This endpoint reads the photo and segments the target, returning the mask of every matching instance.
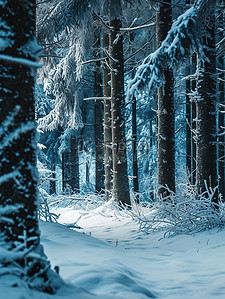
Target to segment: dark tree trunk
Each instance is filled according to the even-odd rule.
[[[206,191],[205,182],[208,187],[214,188],[218,186],[217,169],[217,157],[216,134],[216,57],[216,53],[214,25],[215,21],[214,10],[210,14],[210,21],[207,27],[207,32],[208,36],[203,38],[203,45],[205,46],[204,53],[207,58],[204,62],[198,60],[198,70],[199,76],[197,84],[197,88],[198,96],[196,104],[197,122],[197,133],[196,170],[196,174],[197,194],[199,195]],[[217,203],[218,201],[218,192],[215,192],[213,201]]]
[[[191,103],[191,171],[192,169],[191,176],[191,184],[194,185],[196,184],[196,102],[194,99]],[[192,56],[191,61],[192,71],[193,75],[196,71],[197,57],[195,52]],[[196,89],[196,79],[193,79],[191,83],[191,86],[193,93]]]
[[[64,193],[73,192],[78,192],[79,190],[79,162],[78,149],[78,145],[76,137],[74,136],[74,132],[71,132],[69,137],[67,150],[62,153],[62,189]]]
[[[191,106],[190,97],[189,95],[191,91],[191,82],[189,78],[186,82],[186,167],[189,181],[191,182],[192,170],[192,150],[191,152],[192,146],[192,138],[191,125],[192,121],[191,114]],[[188,65],[187,70],[187,75],[190,75],[190,68]]]
[[[49,269],[49,264],[46,259],[40,246],[39,233],[37,215],[37,181],[36,158],[35,154],[36,148],[35,136],[36,132],[34,102],[34,72],[20,60],[18,63],[6,62],[1,56],[0,61],[0,159],[0,206],[13,206],[18,209],[7,215],[8,221],[0,221],[1,241],[1,246],[6,245],[6,249],[17,252],[25,251],[29,251],[29,257],[25,255],[13,262],[13,251],[10,255],[12,260],[1,262],[1,267],[9,267],[9,272],[17,276],[21,275],[30,287],[37,287],[41,290],[52,292],[53,286],[48,277]],[[35,1],[21,0],[16,1],[12,0],[2,0],[0,4],[1,39],[5,39],[6,43],[1,44],[1,55],[7,55],[13,58],[23,58],[30,65],[31,61],[35,61],[35,53],[27,46],[34,40],[35,32]],[[18,266],[18,271],[12,270]],[[38,254],[42,255],[37,259]],[[9,266],[13,263],[13,267]]]
[[[196,104],[193,95],[193,93],[196,89],[196,83],[195,79],[193,80],[187,80],[186,86],[186,90],[189,95],[186,96],[186,163],[187,171],[190,183],[195,186],[196,178],[196,140],[195,136],[196,132]],[[193,55],[190,60],[190,67],[188,67],[188,74],[194,74],[196,70],[196,54],[193,54]]]
[[[70,181],[71,181],[70,161],[70,155],[69,151],[66,151],[62,153],[62,191],[65,193],[67,193],[71,191]]]
[[[218,164],[219,170],[219,191],[224,201],[225,197],[225,135],[221,135],[220,137],[219,135],[219,147],[219,160]],[[219,110],[218,108],[219,114],[219,133],[223,133],[225,125],[224,118],[224,113],[220,112],[225,110],[224,109],[225,101],[224,94],[225,96],[224,89],[224,81],[225,77],[223,71],[219,72],[219,82],[218,86],[219,92]],[[224,54],[223,52],[219,54],[218,62],[218,66],[220,70],[224,70]],[[224,14],[221,10],[219,13],[219,17],[218,24],[220,28],[224,28]],[[219,41],[220,41],[224,38],[224,34],[222,31],[219,35]]]
[[[52,173],[50,181],[50,194],[56,194],[56,167],[54,164],[52,168]]]
[[[89,185],[90,181],[90,165],[87,161],[86,163],[86,184]]]
[[[137,112],[136,103],[136,97],[133,97],[132,106],[132,144],[133,168],[133,182],[134,192],[137,193],[139,192],[138,175],[138,169],[137,150],[137,127],[136,110]],[[136,200],[139,202],[139,199],[137,194]]]
[[[94,115],[95,143],[96,164],[95,173],[95,186],[96,192],[101,192],[104,188],[104,151],[103,122],[103,105],[101,101],[100,100],[96,100],[94,104]],[[101,74],[100,61],[96,62],[94,74],[94,86],[95,96],[97,97],[101,97],[102,95],[102,78]],[[100,35],[99,30],[97,30],[97,34],[95,34],[96,41],[95,46],[95,56],[96,58],[100,58]]]
[[[70,156],[71,154],[70,161],[70,183],[69,183],[71,187],[73,192],[79,192],[79,163],[78,148],[78,144],[77,139],[76,137],[72,135],[71,138],[71,149]]]
[[[14,225],[1,226],[1,229],[10,241],[19,241],[19,237],[24,234],[25,229],[28,238],[38,236],[29,245],[37,245],[39,241],[37,220],[36,215],[37,178],[34,172],[36,165],[35,149],[33,142],[35,135],[35,126],[34,121],[35,117],[33,88],[34,86],[34,78],[30,69],[20,64],[6,63],[0,61],[0,116],[1,126],[0,137],[1,141],[0,154],[1,159],[0,170],[0,176],[7,175],[9,179],[1,181],[0,188],[0,199],[3,206],[8,205],[21,204],[25,207],[13,217]],[[6,8],[2,2],[0,4],[0,19],[5,20],[7,24],[11,29],[12,35],[16,35],[15,45],[4,50],[1,54],[9,55],[13,57],[26,57],[26,55],[19,51],[19,47],[27,43],[34,36],[34,24],[35,20],[34,13],[34,1],[18,1],[19,3],[12,1],[7,1]],[[21,19],[21,15],[25,14],[29,8],[34,14],[28,18]],[[29,55],[26,59],[33,59]]]
[[[105,181],[105,190],[106,200],[107,200],[111,199],[113,186],[113,180],[112,171],[113,167],[112,156],[112,132],[111,123],[112,119],[111,114],[111,100],[104,100],[104,159]],[[103,66],[103,81],[104,93],[104,97],[111,97],[111,93],[110,80],[111,80],[109,67],[105,64]],[[109,46],[109,35],[107,34],[103,34],[102,45],[103,43],[103,49],[108,50]]]
[[[159,198],[169,196],[170,191],[175,192],[175,143],[174,120],[174,84],[173,71],[169,67],[165,67],[164,71],[165,83],[163,87],[158,90],[158,182],[159,186],[158,193]],[[157,13],[157,27],[156,31],[157,39],[157,46],[159,47],[166,36],[172,24],[172,17],[171,0],[166,0],[161,4]]]
[[[125,129],[125,109],[124,86],[124,72],[123,49],[123,39],[120,33],[119,28],[121,28],[121,21],[115,17],[110,20],[110,26],[113,28],[110,33],[109,43],[110,47],[110,56],[111,54],[110,64],[112,69],[111,74],[111,86],[112,108],[112,129],[113,161],[113,195],[116,201],[121,203],[130,205],[130,200],[129,187],[127,167],[126,146]]]

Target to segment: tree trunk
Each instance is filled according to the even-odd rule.
[[[170,195],[170,191],[175,192],[175,149],[174,114],[174,84],[173,71],[169,67],[165,67],[164,71],[165,83],[163,87],[159,88],[158,93],[158,138],[157,136],[158,144],[158,182],[159,186],[158,193],[159,198],[163,198]],[[157,46],[159,47],[166,36],[172,24],[172,17],[171,0],[166,0],[161,4],[157,13],[157,27],[156,31],[157,39]]]
[[[133,182],[134,192],[137,193],[139,192],[138,175],[138,169],[137,150],[137,128],[136,109],[136,98],[134,95],[132,103],[132,144],[133,168]],[[138,203],[139,201],[138,195],[137,194],[136,199]]]
[[[197,92],[198,92],[196,105],[197,121],[197,129],[196,170],[196,176],[197,194],[199,195],[206,191],[205,183],[209,189],[209,187],[214,188],[218,186],[217,169],[217,157],[216,134],[216,57],[215,34],[214,29],[215,17],[213,10],[210,14],[210,21],[207,27],[207,37],[203,37],[204,53],[207,59],[203,61],[198,59],[198,70],[199,76],[197,84]],[[218,201],[218,192],[215,193],[213,200],[216,204]]]
[[[191,104],[191,171],[192,169],[191,176],[191,184],[194,185],[196,184],[196,102],[194,99]],[[193,75],[196,71],[197,59],[197,56],[195,52],[192,56],[191,61],[192,71]],[[191,83],[191,86],[193,93],[196,89],[196,79],[193,79]]]
[[[52,168],[52,173],[50,183],[50,194],[56,194],[56,165],[54,164]]]
[[[96,100],[94,104],[94,119],[95,141],[95,152],[96,156],[95,179],[95,186],[96,192],[101,192],[104,188],[104,148],[103,143],[104,145],[103,128],[103,105],[101,101],[100,100]],[[95,66],[94,77],[94,86],[95,96],[97,97],[101,97],[102,95],[102,78],[101,74],[100,61],[96,62]],[[100,58],[100,35],[99,30],[95,29],[97,30],[97,34],[95,34],[96,43],[95,44],[95,58]]]
[[[191,152],[192,144],[192,138],[191,125],[192,121],[191,114],[191,106],[190,97],[189,95],[191,91],[191,82],[189,78],[186,82],[186,166],[188,177],[188,179],[191,183],[192,171],[192,150]],[[187,69],[187,75],[190,75],[190,66],[188,66]]]
[[[7,221],[0,221],[1,241],[1,246],[10,251],[9,255],[11,258],[7,261],[7,256],[3,264],[1,260],[1,267],[9,267],[9,273],[19,276],[31,287],[35,287],[48,292],[53,292],[54,288],[49,276],[49,264],[40,245],[40,241],[37,216],[37,189],[36,148],[36,141],[35,137],[36,133],[34,99],[34,71],[28,66],[24,65],[22,59],[17,63],[4,61],[1,57],[0,62],[0,159],[0,207],[15,208],[12,212],[7,214]],[[22,58],[30,64],[36,60],[35,55],[29,47],[34,39],[35,35],[35,1],[21,0],[16,1],[12,0],[1,0],[0,5],[1,45],[0,55],[7,55],[13,58]],[[23,253],[21,256],[13,261],[13,254]],[[29,258],[25,253],[25,251],[29,252]],[[13,270],[18,266],[18,271]]]
[[[71,187],[73,192],[79,192],[79,165],[78,146],[77,139],[76,137],[72,135],[71,137],[71,141],[70,162],[71,163],[70,168],[70,181],[69,183]],[[75,132],[71,133],[74,134],[74,133]]]
[[[219,136],[219,147],[218,145],[219,153],[219,160],[218,164],[219,170],[219,191],[224,201],[225,197],[225,135],[221,135],[223,136]],[[225,77],[223,72],[219,72],[219,82],[218,86],[219,92],[219,110],[218,108],[219,116],[219,133],[223,133],[225,125],[224,118],[224,113],[220,112],[224,110],[221,105],[225,105],[224,92],[224,81]],[[224,68],[224,53],[222,52],[219,57],[218,60],[218,65],[219,69],[223,70]],[[224,13],[221,11],[219,11],[219,15],[218,24],[220,28],[224,28]],[[224,34],[222,31],[219,35],[219,41],[220,41],[224,38]]]
[[[121,28],[121,21],[115,17],[110,20],[110,26],[114,29],[111,29],[109,41],[110,49],[110,57],[111,55],[110,64],[112,69],[111,74],[111,86],[112,108],[112,124],[113,166],[113,195],[115,200],[120,203],[130,205],[130,200],[129,187],[127,167],[126,146],[125,129],[125,109],[124,86],[124,72],[123,49],[123,39],[120,33],[119,28]]]
[[[196,124],[196,105],[193,95],[189,96],[186,96],[186,123],[187,121],[186,128],[186,165],[190,183],[195,186],[196,178]],[[188,69],[188,74],[194,74],[196,70],[196,54],[193,54],[190,60],[190,66]],[[192,94],[196,89],[196,83],[195,79],[193,80],[188,80],[187,82],[186,89],[187,93],[188,93]]]
[[[112,132],[111,123],[112,119],[111,114],[111,100],[104,100],[104,155],[104,159],[105,181],[105,190],[106,200],[110,200],[112,196],[113,182],[112,169],[113,171],[112,150]],[[110,72],[109,68],[105,63],[103,66],[103,79],[104,93],[104,97],[111,97],[110,77]],[[103,45],[103,49],[108,50],[109,44],[109,35],[107,34],[103,34],[102,43]]]
[[[0,192],[1,206],[10,205],[21,204],[25,207],[13,217],[14,225],[3,225],[2,230],[10,241],[19,241],[19,236],[23,235],[25,230],[28,237],[38,236],[35,240],[31,241],[29,245],[37,245],[39,241],[38,230],[36,215],[37,178],[34,174],[34,170],[36,166],[35,150],[32,143],[35,137],[35,128],[34,119],[35,115],[34,106],[34,97],[33,93],[34,79],[30,69],[19,64],[7,63],[1,61],[0,82],[0,113],[1,129],[0,134],[1,141],[0,154],[1,158],[0,171],[0,176],[8,175],[9,179],[5,180],[1,179]],[[9,55],[13,57],[23,57],[26,55],[19,52],[19,45],[25,45],[33,36],[30,36],[30,30],[34,35],[34,15],[28,19],[21,20],[19,12],[23,15],[27,8],[34,12],[34,6],[27,0],[23,5],[21,0],[18,6],[12,1],[6,1],[6,8],[2,1],[0,4],[1,14],[0,18],[4,20],[11,29],[12,34],[16,34],[15,45],[0,54]],[[15,20],[17,14],[20,21],[21,29],[18,30],[18,25],[15,26]],[[27,221],[27,215],[29,215],[29,221]],[[23,182],[22,186],[19,182]],[[31,57],[26,58],[31,60]],[[31,26],[31,29],[27,29]]]
[[[62,190],[64,194],[70,193],[71,189],[70,183],[71,179],[70,162],[70,155],[69,151],[66,151],[62,153]]]

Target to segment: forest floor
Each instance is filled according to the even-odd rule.
[[[150,298],[177,299],[196,299],[225,298],[225,229],[213,229],[193,235],[178,234],[170,237],[164,237],[165,231],[153,232],[147,235],[139,230],[139,223],[132,215],[131,211],[120,210],[111,202],[106,203],[87,200],[72,200],[66,197],[62,200],[52,197],[50,204],[51,211],[59,215],[58,223],[40,221],[41,237],[41,242],[44,246],[45,252],[51,262],[52,266],[59,266],[61,275],[66,283],[55,295],[41,294],[35,291],[9,287],[0,284],[0,299],[7,299],[87,299],[97,298],[102,299],[145,299]]]
[[[214,229],[193,235],[184,235],[180,234],[164,238],[164,231],[153,232],[147,235],[139,230],[139,224],[129,211],[118,210],[111,202],[96,205],[92,202],[81,203],[67,199],[60,203],[52,201],[51,211],[59,215],[58,224],[41,222],[42,241],[45,251],[53,266],[59,265],[61,274],[65,281],[89,291],[97,297],[110,298],[138,299],[155,298],[166,298],[170,299],[181,298],[225,298],[225,229]],[[73,297],[81,299],[82,295]],[[77,229],[72,226],[81,227]]]

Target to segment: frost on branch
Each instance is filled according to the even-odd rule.
[[[139,66],[134,78],[128,82],[128,97],[131,97],[138,89],[142,89],[144,87],[150,91],[155,87],[158,88],[163,84],[164,69],[166,65],[170,65],[174,67],[177,67],[179,63],[183,61],[185,57],[189,54],[192,48],[197,47],[198,49],[201,48],[198,34],[196,34],[199,15],[199,9],[195,6],[193,6],[178,18],[173,24],[165,39],[162,43],[160,47],[153,53],[146,57],[141,65]]]
[[[212,201],[217,188],[208,187],[205,181],[206,191],[197,197],[193,186],[189,186],[189,190],[185,190],[186,195],[179,195],[168,190],[170,193],[169,198],[163,198],[156,202],[150,204],[144,207],[136,207],[138,208],[137,212],[130,211],[139,222],[140,226],[140,230],[148,234],[157,231],[164,231],[166,236],[170,236],[178,234],[194,234],[199,232],[217,227],[218,228],[223,227],[225,223],[225,216],[224,203],[217,204]]]

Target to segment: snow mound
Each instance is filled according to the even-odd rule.
[[[164,238],[165,231],[155,231],[148,236],[139,230],[139,224],[129,211],[119,209],[112,203],[99,202],[88,199],[84,201],[77,201],[65,200],[53,206],[50,211],[60,215],[58,221],[64,225],[41,222],[42,240],[47,255],[53,266],[58,265],[60,269],[60,273],[65,281],[79,288],[88,290],[98,298],[143,299],[158,297],[168,299],[198,299],[203,298],[212,299],[225,298],[225,289],[224,285],[225,275],[225,232],[223,228],[216,228],[193,235],[176,234],[168,238]],[[80,229],[69,229],[67,224],[76,224]],[[150,218],[153,211],[149,211]],[[145,215],[149,212],[146,208]]]

